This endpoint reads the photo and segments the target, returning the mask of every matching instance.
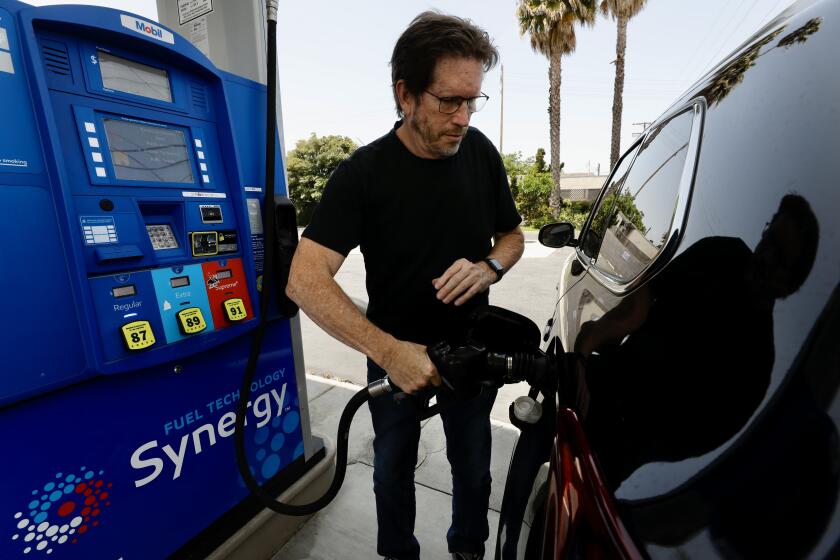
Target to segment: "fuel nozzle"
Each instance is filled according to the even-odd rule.
[[[494,379],[498,379],[498,386],[525,381],[534,387],[541,388],[545,379],[551,368],[550,360],[539,348],[529,352],[514,352],[510,353],[488,352],[486,360],[488,375]]]
[[[477,395],[483,386],[498,388],[503,385],[527,381],[533,388],[544,389],[553,369],[551,360],[539,348],[529,352],[519,352],[509,353],[489,351],[486,347],[476,343],[452,346],[444,341],[428,347],[427,352],[438,371],[446,388],[454,392],[458,398],[465,399]]]

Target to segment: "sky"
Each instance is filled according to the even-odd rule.
[[[418,12],[433,9],[467,18],[487,30],[501,54],[501,64],[485,75],[483,90],[491,99],[485,108],[473,116],[471,124],[486,134],[505,153],[518,152],[530,157],[541,147],[549,151],[548,96],[548,60],[531,50],[528,38],[520,36],[515,15],[516,0],[355,0],[320,0],[316,13],[311,2],[280,1],[278,29],[278,66],[287,150],[312,133],[345,135],[361,145],[370,142],[388,132],[396,118],[391,90],[389,59],[396,39]],[[645,9],[628,24],[621,146],[627,149],[642,126],[632,124],[652,121],[704,73],[794,0],[707,0],[699,2],[648,0]],[[612,116],[616,23],[600,15],[592,28],[577,28],[577,51],[563,58],[561,96],[561,158],[568,172],[608,172]],[[73,0],[77,2],[127,10],[157,20],[156,2],[149,0]],[[502,64],[504,68],[504,136],[500,138],[501,109],[500,88]],[[32,5],[68,3],[50,0],[29,0]]]

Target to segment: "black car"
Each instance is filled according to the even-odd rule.
[[[573,245],[574,252],[561,269],[557,303],[545,331],[543,349],[564,366],[557,398],[545,399],[541,421],[525,429],[513,453],[499,529],[496,558],[840,558],[840,394],[840,0],[799,2],[770,22],[702,79],[657,119],[618,161],[576,240],[569,224],[553,224],[541,230],[540,239],[549,246]]]

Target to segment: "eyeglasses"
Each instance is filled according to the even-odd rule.
[[[487,95],[482,93],[478,96],[466,98],[458,96],[446,97],[442,97],[426,90],[423,91],[436,98],[439,102],[439,112],[450,115],[456,113],[464,102],[466,102],[468,113],[471,114],[480,111],[486,104],[489,99]]]

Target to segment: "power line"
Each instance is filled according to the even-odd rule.
[[[741,19],[724,42],[722,42],[718,50],[707,63],[706,65],[700,73],[700,75],[704,75],[714,64],[718,59],[718,57],[721,52],[727,45],[729,41],[735,34],[738,31],[748,15],[755,6],[758,0],[753,0],[752,4],[744,14]]]
[[[685,78],[688,68],[693,68],[695,63],[695,59],[701,51],[701,47],[705,47],[707,42],[713,34],[705,34],[704,36],[691,56],[687,61],[680,75],[681,78]],[[730,12],[726,10],[721,10],[718,12],[718,16],[710,28],[719,31],[725,27],[718,27],[718,24],[727,13],[732,14],[739,10],[743,0],[738,0],[738,6],[736,7]],[[727,24],[728,25],[734,17],[733,14]]]
[[[786,2],[790,3],[790,0],[780,0],[774,4],[774,5],[763,17],[760,21],[762,21],[761,26],[760,24],[759,29],[765,26],[771,21],[771,17],[779,13],[779,8]]]

